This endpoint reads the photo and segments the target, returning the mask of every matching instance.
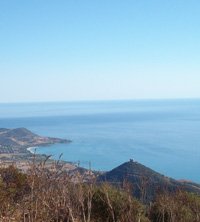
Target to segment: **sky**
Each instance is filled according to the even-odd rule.
[[[147,99],[178,98],[200,98],[200,0],[194,0],[60,0],[0,0],[0,102],[70,101],[75,100]]]

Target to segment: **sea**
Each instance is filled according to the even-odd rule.
[[[83,167],[90,167],[94,170],[108,171],[131,159],[143,164],[164,175],[177,179],[185,179],[200,183],[200,99],[175,99],[173,100],[135,100],[113,101],[92,101],[70,102],[20,103],[8,103],[0,104],[0,127],[11,128],[24,127],[39,135],[46,136],[64,138],[73,141],[68,144],[56,144],[45,147],[37,147],[36,152],[40,154],[52,155],[52,158],[57,159],[62,154],[61,159],[75,163],[79,163]]]

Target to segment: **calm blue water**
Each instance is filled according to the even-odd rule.
[[[133,101],[85,102],[47,103],[13,104],[0,104],[0,127],[6,127],[10,128],[21,127],[25,127],[36,133],[46,136],[51,136],[71,139],[73,143],[66,145],[57,144],[50,147],[39,148],[36,152],[54,155],[56,157],[63,153],[62,159],[70,161],[76,161],[80,160],[83,166],[87,167],[87,161],[91,161],[93,169],[102,170],[109,170],[124,162],[132,158],[166,175],[179,179],[185,178],[200,182],[200,100],[141,100]]]

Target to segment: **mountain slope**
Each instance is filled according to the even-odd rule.
[[[130,183],[133,187],[132,186],[133,193],[136,197],[141,199],[144,202],[148,202],[154,199],[156,195],[160,192],[166,191],[169,192],[173,192],[180,189],[185,190],[191,192],[200,193],[200,185],[190,182],[181,182],[171,178],[165,176],[160,174],[153,170],[143,165],[132,160],[125,163],[102,175],[98,177],[98,181],[101,182],[107,181],[107,182],[121,186],[125,183]]]

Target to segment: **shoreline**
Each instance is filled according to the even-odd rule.
[[[35,147],[28,147],[27,150],[32,154],[36,154],[36,151],[38,147],[37,146]]]
[[[44,153],[38,153],[36,152],[38,148],[42,148],[39,146],[35,146],[33,147],[29,147],[25,149],[33,155],[39,156],[41,157],[45,157],[43,156],[49,157],[48,159],[52,161],[58,161],[57,157],[56,159],[55,156],[46,154]],[[65,160],[60,159],[61,162],[62,160],[62,162],[74,165],[72,162]]]

